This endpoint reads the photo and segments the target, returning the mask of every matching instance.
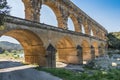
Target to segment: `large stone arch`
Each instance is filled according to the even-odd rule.
[[[31,64],[35,63],[40,65],[41,66],[46,66],[45,51],[45,50],[43,46],[43,42],[41,40],[36,34],[29,30],[23,29],[12,29],[14,30],[10,30],[5,33],[3,33],[3,35],[12,37],[19,41],[23,47],[25,56],[25,62],[29,63],[33,63]]]
[[[44,1],[43,4],[48,6],[52,9],[56,16],[57,17],[61,17],[62,15],[58,7],[59,6],[56,6],[55,2],[49,1]]]
[[[45,5],[49,7],[54,13],[56,17],[57,23],[59,28],[62,28],[62,24],[60,24],[64,21],[62,21],[62,17],[61,13],[59,9],[55,4],[54,2],[48,1],[44,1],[42,5]]]
[[[87,40],[83,40],[81,44],[82,48],[83,52],[82,50],[83,54],[83,60],[86,61],[90,60],[91,58],[91,54],[90,45],[88,41]]]
[[[94,46],[95,52],[95,56],[99,56],[99,47],[97,42],[95,40],[92,44],[93,48]]]
[[[74,17],[76,16],[72,14],[71,13],[69,17],[72,19],[74,26],[74,30],[77,32],[81,32],[80,26],[78,22],[77,17]]]
[[[56,15],[56,16],[58,23],[58,27],[63,29],[67,29],[67,24],[68,12],[66,7],[63,3],[63,1],[56,1],[52,0],[54,1],[50,0],[43,0],[42,4],[48,5],[54,12]]]
[[[79,60],[77,56],[77,51],[76,47],[74,43],[70,37],[64,37],[58,41],[56,46],[57,52],[57,56],[56,57],[58,62],[63,62],[69,64],[70,63],[75,64],[79,63]]]
[[[48,5],[42,4],[40,11],[40,23],[42,23],[53,26],[58,27],[58,23],[57,18],[55,13],[52,9],[52,7],[51,9]]]

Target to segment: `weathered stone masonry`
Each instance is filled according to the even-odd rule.
[[[83,32],[81,31],[81,27],[83,24],[85,31],[85,33],[89,35],[90,35],[91,32],[90,31],[92,30],[94,35],[97,37],[102,38],[100,39],[104,39],[107,32],[104,27],[103,27],[98,23],[91,18],[85,13],[76,6],[69,0],[22,0],[25,6],[25,11],[26,19],[30,20],[37,21],[39,22],[40,18],[39,20],[40,16],[40,10],[42,7],[42,5],[46,5],[50,7],[52,9],[56,16],[58,23],[58,27],[65,29],[68,29],[67,23],[68,19],[69,16],[71,18],[73,22],[75,27],[75,31],[78,32]]]
[[[20,42],[24,49],[25,55],[25,61],[29,63],[36,63],[40,65],[41,66],[55,67],[56,66],[56,62],[58,61],[66,63],[79,64],[83,64],[83,61],[87,61],[92,59],[105,53],[105,49],[107,44],[106,39],[107,30],[105,29],[98,23],[91,18],[76,6],[70,1],[68,0],[22,0],[25,6],[25,19],[15,18],[17,17],[6,16],[5,19],[4,30],[1,30],[0,32],[0,36],[4,35],[9,36],[10,36],[16,39]],[[48,6],[53,10],[56,15],[58,23],[58,27],[54,27],[49,25],[39,23],[40,19],[40,8],[41,10],[43,4]],[[69,17],[71,18],[73,22],[75,27],[75,31],[70,31],[68,30],[67,21]],[[83,26],[85,30],[85,34],[81,33],[82,31],[82,26]],[[91,29],[93,32],[93,36],[91,36]]]

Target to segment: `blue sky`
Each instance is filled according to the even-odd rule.
[[[107,32],[114,32],[118,31],[116,32],[120,31],[120,0],[70,0],[75,4],[82,10],[92,18],[102,25],[103,26],[109,31]],[[11,9],[11,13],[9,13],[13,16],[20,17],[20,18],[24,18],[24,7],[22,1],[23,0],[6,0],[8,1],[8,5],[12,7]],[[56,18],[54,14],[51,9],[46,6],[42,6],[41,15],[41,21],[42,23],[46,23],[52,25],[57,26],[57,23]],[[10,41],[16,43],[16,41],[9,38],[3,37],[1,39],[0,37],[0,41],[7,40],[5,41]],[[70,18],[68,22],[69,28],[71,30],[73,30],[73,24]],[[50,14],[47,14],[48,13]]]
[[[70,0],[72,1],[81,9],[91,17],[103,26],[109,31],[107,32],[111,32],[120,31],[120,0]]]

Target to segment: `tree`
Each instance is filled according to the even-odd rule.
[[[120,32],[112,32],[114,33],[110,33],[107,35],[108,39],[108,47],[111,48],[116,49],[120,49]]]
[[[4,24],[4,16],[9,14],[10,10],[10,8],[7,4],[7,1],[5,0],[0,0],[0,26]]]
[[[1,48],[3,47],[0,47],[0,54],[4,52],[5,51]]]
[[[9,14],[10,8],[7,4],[7,1],[5,0],[0,0],[0,14],[7,14],[5,15]]]

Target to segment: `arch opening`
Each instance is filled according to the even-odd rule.
[[[25,62],[32,64],[34,64],[35,63],[40,65],[41,66],[45,66],[46,65],[45,54],[45,50],[43,46],[43,43],[39,37],[31,31],[23,29],[18,29],[14,30],[11,30],[4,34],[3,35],[12,37],[18,41],[19,41],[23,48],[24,52]]]
[[[57,26],[58,23],[56,17],[56,13],[55,13],[53,9],[52,11],[52,8],[47,5],[42,5],[42,7],[40,11],[40,15],[41,13],[40,18],[40,22],[43,23],[54,26],[56,26],[57,28],[58,24]]]
[[[10,15],[21,18],[23,18],[24,20],[25,16],[25,11],[24,13],[25,8],[23,3],[22,0],[7,0],[8,4],[11,8]],[[16,4],[17,2],[17,6]],[[12,5],[11,6],[11,4],[12,4]]]
[[[85,29],[83,23],[81,26],[82,29],[82,33],[85,34]]]
[[[68,30],[75,31],[74,25],[72,20],[69,16],[68,21]]]
[[[92,30],[91,29],[90,35],[93,36],[94,36],[94,34]]]
[[[68,29],[76,32],[81,32],[81,27],[80,29],[81,25],[80,27],[79,22],[77,18],[78,17],[76,17],[72,14],[70,14],[68,18]]]
[[[97,37],[96,36],[96,32],[97,34],[96,30],[97,31],[94,25],[93,27],[92,25],[91,30],[93,34],[93,36]]]
[[[62,15],[63,17],[62,13],[57,5],[51,1],[47,1],[43,2],[43,4],[49,6],[49,9],[50,7],[56,16],[57,21],[57,25],[59,28],[63,28],[64,30],[64,21]],[[53,7],[53,5],[54,5],[54,6]]]
[[[75,45],[73,41],[68,37],[65,37],[63,38],[58,42],[56,48],[57,46],[57,52],[56,61],[58,62],[62,62],[67,64],[71,64],[69,63],[74,64],[78,64],[79,62],[79,60],[77,54],[77,50]]]
[[[20,62],[24,62],[24,53],[23,48],[19,42],[15,39],[11,37],[7,36],[4,36],[4,35],[0,37],[0,57],[1,61],[6,60],[15,61]]]

